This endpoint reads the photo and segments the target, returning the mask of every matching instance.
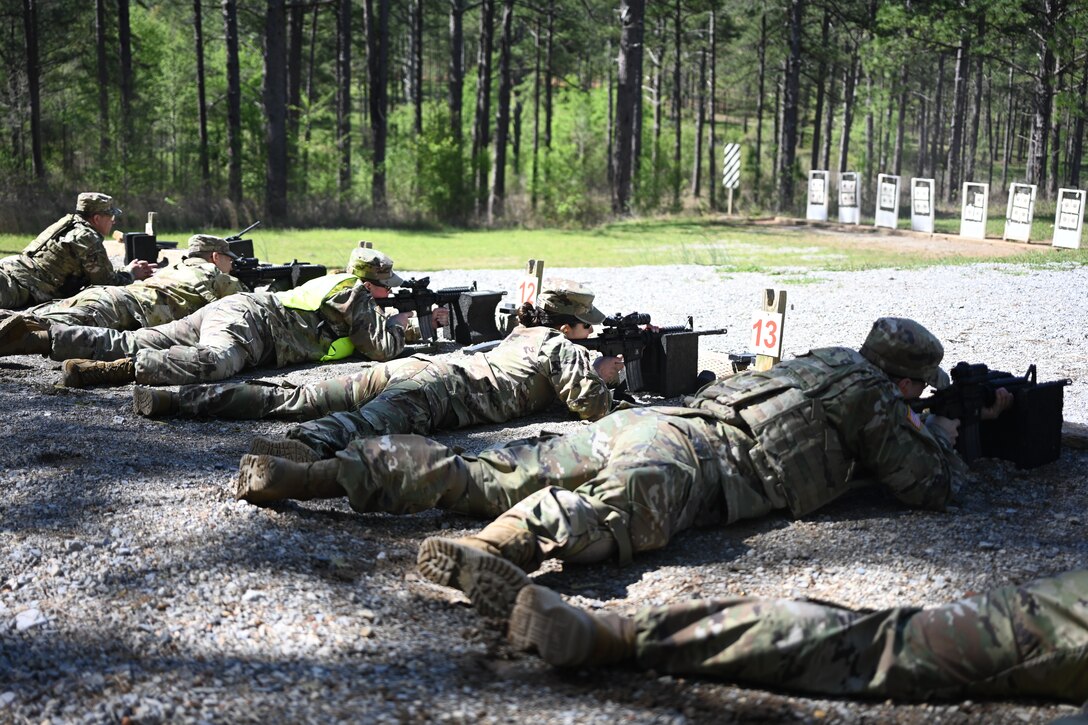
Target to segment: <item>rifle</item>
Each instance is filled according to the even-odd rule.
[[[1038,384],[1036,365],[1031,364],[1023,376],[992,370],[985,365],[961,362],[951,369],[952,385],[929,396],[909,403],[916,412],[927,410],[933,414],[961,421],[955,450],[970,464],[979,457],[995,457],[1013,462],[1021,469],[1033,468],[1056,460],[1060,454],[1062,421],[1063,388],[1071,382],[1068,378]],[[982,409],[994,404],[998,388],[1004,388],[1013,395],[1013,405],[995,420],[981,420]]]
[[[633,312],[626,315],[618,314],[606,318],[603,323],[603,329],[597,336],[574,341],[607,356],[623,355],[627,390],[631,392],[650,391],[669,397],[694,392],[698,387],[698,338],[705,335],[726,334],[726,328],[697,331],[693,329],[693,320],[689,316],[687,326],[682,325],[661,327],[655,330],[644,329],[651,321],[650,314]]]
[[[258,220],[238,233],[225,238],[232,253],[239,257],[234,260],[231,273],[240,280],[247,289],[254,291],[260,288],[270,291],[284,291],[325,275],[327,271],[326,266],[296,261],[287,264],[275,265],[261,262],[255,255],[252,240],[244,238],[245,234],[260,225],[262,221]]]
[[[471,285],[431,290],[429,276],[418,279],[412,278],[404,281],[397,291],[381,299],[375,298],[375,303],[381,307],[392,307],[401,312],[415,312],[422,338],[432,342],[438,338],[433,322],[433,306],[447,306],[452,312],[450,320],[452,338],[460,344],[466,345],[500,339],[501,335],[496,328],[495,307],[505,292],[484,291],[478,290],[475,281]]]

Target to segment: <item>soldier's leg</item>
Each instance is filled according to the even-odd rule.
[[[27,289],[18,283],[8,274],[0,269],[0,308],[11,310],[19,309],[26,306],[31,301],[31,297]]]
[[[143,316],[141,307],[134,297],[122,287],[93,287],[71,298],[39,312],[35,312],[35,316],[50,325],[55,324],[92,326],[120,330],[135,330],[143,327]]]
[[[202,308],[192,315],[167,325],[138,331],[134,334],[140,336],[141,349],[136,359],[136,379],[139,384],[154,385],[187,384],[219,380],[266,361],[274,354],[272,331],[254,308],[255,303],[248,298],[241,297],[235,301],[224,299],[222,303]],[[166,336],[163,331],[176,333],[180,339],[171,346],[165,346]]]
[[[52,325],[49,331],[51,346],[50,358],[59,361],[79,358],[106,361],[118,360],[135,357],[139,347],[134,332],[113,330],[107,328],[60,325]]]

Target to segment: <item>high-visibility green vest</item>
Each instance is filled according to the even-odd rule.
[[[302,310],[315,311],[319,309],[325,300],[342,290],[352,287],[359,281],[356,276],[345,273],[323,276],[305,283],[293,289],[275,293],[285,307]],[[343,337],[333,341],[325,355],[321,358],[322,362],[346,358],[354,353],[355,347],[349,338]]]

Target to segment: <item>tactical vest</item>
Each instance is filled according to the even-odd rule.
[[[53,243],[81,224],[90,228],[89,224],[78,214],[69,214],[42,231],[34,241],[24,249],[23,254],[32,261],[39,274],[56,288],[55,296],[64,297],[72,295],[84,286],[84,280],[69,275],[64,278],[54,278],[53,270],[62,269],[72,263],[66,262],[67,254],[62,245]]]
[[[842,421],[827,418],[827,403],[845,394],[860,379],[882,374],[855,351],[845,348],[822,348],[778,365],[767,371],[741,374],[709,385],[685,403],[690,407],[709,411],[720,420],[748,432],[757,443],[749,455],[760,474],[765,491],[776,507],[787,507],[795,517],[803,516],[847,492],[854,464],[853,455],[844,449],[838,430],[844,424],[863,425],[863,421]]]
[[[216,301],[218,298],[209,284],[210,277],[208,273],[200,268],[201,265],[210,263],[198,257],[187,259],[158,273],[144,281],[144,285],[148,287],[165,287],[185,285],[191,288],[203,299],[208,303]],[[213,277],[220,272],[217,268],[211,275]]]
[[[290,290],[275,293],[285,307],[309,311],[317,311],[325,301],[342,290],[350,288],[358,282],[358,278],[352,274],[342,273],[320,277]],[[325,355],[321,358],[321,362],[346,358],[355,352],[355,346],[347,336],[333,341]]]

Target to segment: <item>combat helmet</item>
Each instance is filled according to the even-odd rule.
[[[883,317],[875,321],[860,350],[860,354],[893,378],[907,378],[923,381],[932,386],[939,387],[941,382],[946,379],[939,366],[944,354],[942,343],[921,324],[907,318]]]

